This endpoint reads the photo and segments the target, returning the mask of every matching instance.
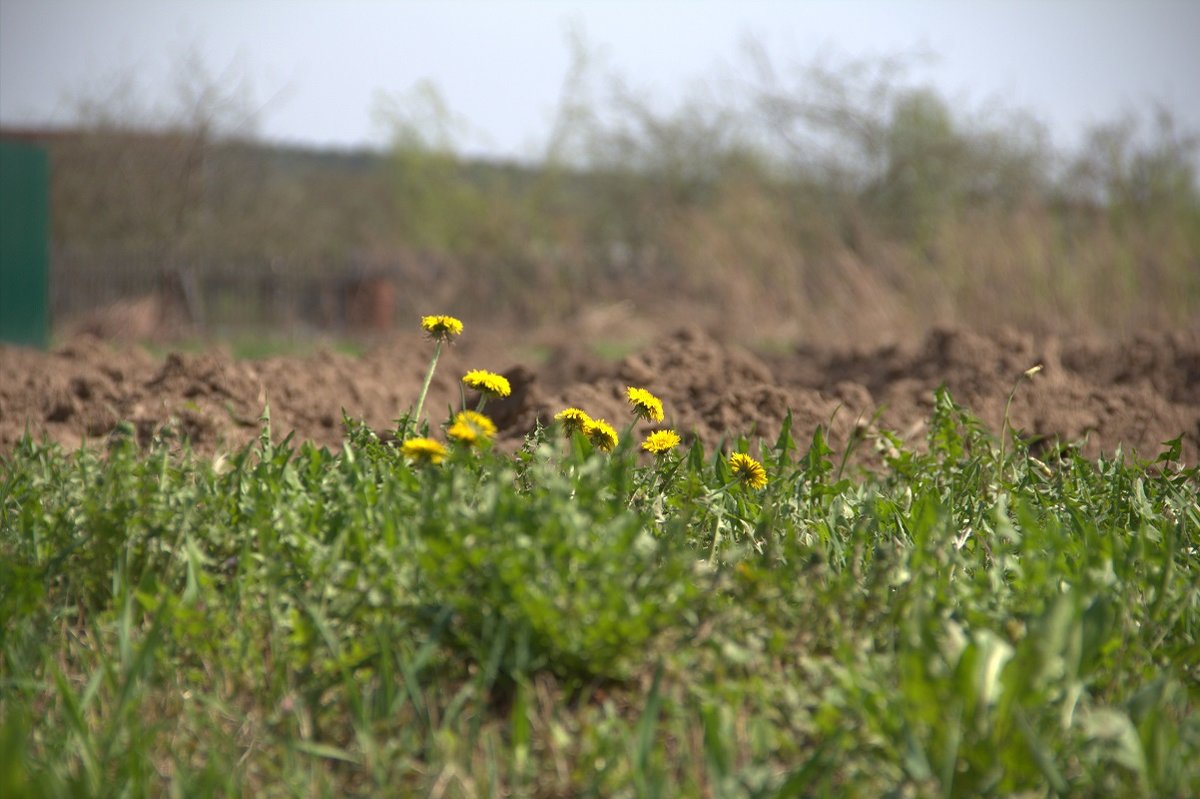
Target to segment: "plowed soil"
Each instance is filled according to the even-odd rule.
[[[804,445],[817,425],[827,425],[835,448],[855,433],[887,428],[919,449],[924,442],[936,388],[943,384],[994,433],[1000,431],[1007,399],[1024,371],[1040,363],[1042,370],[1016,388],[1010,422],[1044,451],[1060,444],[1078,444],[1089,457],[1122,449],[1150,459],[1163,450],[1162,443],[1183,434],[1183,462],[1194,464],[1200,459],[1200,331],[1157,333],[1122,342],[1035,337],[1013,332],[987,336],[963,330],[937,329],[915,345],[839,351],[802,348],[763,356],[719,342],[699,329],[683,329],[654,338],[652,344],[620,360],[604,360],[577,345],[546,342],[539,359],[524,358],[498,334],[467,335],[444,351],[426,408],[435,423],[462,402],[458,380],[467,369],[484,368],[509,374],[514,396],[487,409],[501,427],[502,445],[512,447],[535,425],[570,404],[622,427],[630,420],[623,391],[627,385],[646,387],[664,400],[670,426],[711,446],[741,432],[773,440],[790,410],[795,438]],[[11,451],[26,430],[74,449],[83,442],[102,443],[123,420],[132,424],[143,442],[160,433],[186,439],[203,454],[231,450],[258,436],[267,406],[275,439],[293,430],[297,438],[336,448],[343,439],[342,412],[385,434],[401,411],[415,402],[433,346],[416,332],[379,345],[361,357],[323,351],[310,357],[236,360],[220,350],[153,357],[141,348],[81,336],[51,353],[0,346],[0,455]]]

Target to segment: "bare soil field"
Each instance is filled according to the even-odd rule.
[[[467,369],[482,368],[507,373],[514,387],[513,397],[487,407],[500,426],[503,446],[513,447],[537,424],[570,404],[622,427],[629,416],[623,391],[628,384],[647,388],[664,400],[668,425],[713,447],[739,432],[774,439],[790,410],[796,439],[803,448],[818,425],[826,425],[835,448],[857,433],[887,428],[917,448],[924,442],[936,388],[942,384],[993,432],[1000,431],[1008,397],[1024,371],[1040,363],[1044,369],[1016,389],[1010,422],[1044,452],[1057,443],[1078,443],[1088,457],[1122,448],[1148,459],[1163,451],[1162,443],[1183,434],[1183,461],[1200,461],[1200,331],[1155,333],[1120,342],[1035,336],[1017,332],[984,335],[960,329],[935,329],[914,345],[839,351],[814,348],[759,354],[720,342],[696,327],[651,337],[652,343],[619,360],[598,358],[568,331],[537,341],[541,355],[497,331],[482,332],[468,321],[468,335],[444,350],[426,408],[435,423],[461,402],[458,379]],[[272,433],[336,448],[343,439],[342,415],[362,420],[385,436],[400,412],[415,403],[433,346],[417,332],[377,344],[361,358],[325,350],[309,357],[236,360],[220,349],[155,357],[139,347],[79,336],[51,353],[0,346],[0,455],[11,451],[26,430],[72,449],[84,442],[101,443],[126,420],[143,442],[160,433],[190,440],[196,450],[207,454],[234,449],[259,436],[264,407],[269,406]]]

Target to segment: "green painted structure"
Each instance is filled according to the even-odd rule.
[[[20,142],[0,141],[0,342],[46,347],[49,342],[49,170],[47,153],[43,148]]]

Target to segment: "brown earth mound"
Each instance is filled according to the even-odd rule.
[[[1011,423],[1025,434],[1048,442],[1079,443],[1089,457],[1121,447],[1149,458],[1161,451],[1163,442],[1183,434],[1185,463],[1200,461],[1200,333],[1149,334],[1118,345],[1011,333],[987,336],[960,330],[937,329],[916,346],[838,352],[806,349],[762,357],[719,343],[698,329],[684,329],[614,364],[564,345],[538,366],[514,356],[498,336],[483,335],[445,349],[425,409],[438,422],[462,402],[458,379],[469,368],[504,370],[515,387],[511,399],[487,406],[508,446],[565,406],[577,406],[622,428],[629,419],[625,386],[646,387],[664,400],[670,426],[711,446],[741,432],[773,440],[790,410],[795,438],[804,444],[817,425],[827,425],[834,445],[846,442],[856,427],[890,429],[918,447],[924,439],[936,387],[943,384],[992,431],[1000,430],[1008,397],[1024,371],[1040,363],[1044,369],[1017,388],[1010,412]],[[266,406],[275,438],[294,430],[297,438],[336,448],[343,441],[342,412],[385,432],[418,395],[433,345],[414,335],[403,341],[377,347],[361,358],[324,351],[312,357],[239,361],[220,351],[155,358],[138,348],[111,345],[94,338],[80,338],[52,353],[0,346],[0,454],[10,451],[26,430],[70,447],[107,437],[122,420],[133,423],[142,441],[161,431],[188,438],[197,450],[207,453],[235,448],[258,436]]]

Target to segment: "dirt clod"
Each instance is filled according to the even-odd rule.
[[[994,432],[1000,431],[1010,393],[1009,423],[1024,434],[1054,443],[1079,443],[1085,455],[1134,450],[1143,457],[1154,457],[1165,442],[1183,433],[1183,457],[1190,464],[1200,459],[1200,331],[1143,334],[1125,343],[1040,337],[1014,330],[992,335],[941,327],[912,345],[836,351],[804,347],[763,357],[719,342],[698,328],[685,328],[615,362],[601,360],[576,343],[561,343],[538,365],[514,355],[501,336],[480,336],[481,344],[458,343],[444,352],[425,407],[433,435],[462,399],[460,376],[470,368],[489,368],[508,376],[514,394],[487,407],[501,431],[502,445],[513,446],[540,421],[545,425],[563,407],[576,406],[623,429],[631,419],[624,388],[643,386],[661,398],[668,416],[664,424],[714,447],[742,433],[773,441],[790,411],[794,436],[803,447],[818,424],[827,427],[833,446],[882,427],[921,445],[936,389],[942,384]],[[383,432],[415,401],[431,354],[424,341],[414,337],[382,344],[359,358],[326,350],[309,357],[239,361],[220,351],[153,357],[141,349],[84,336],[48,353],[0,345],[0,454],[10,451],[27,429],[69,447],[101,441],[126,421],[142,442],[160,430],[187,437],[199,452],[228,451],[257,437],[266,411],[276,439],[294,429],[297,438],[336,448],[342,439],[342,412]],[[1042,370],[1026,379],[1022,373],[1040,363]],[[564,334],[559,342],[579,341]]]

